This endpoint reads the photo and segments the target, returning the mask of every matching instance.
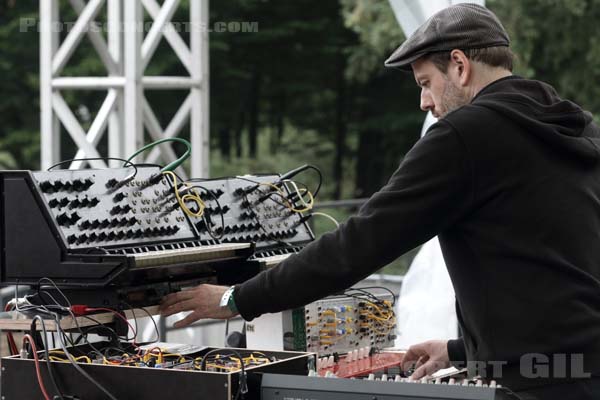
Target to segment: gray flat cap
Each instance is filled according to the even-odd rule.
[[[410,70],[410,64],[425,54],[456,49],[473,49],[500,46],[509,46],[509,38],[507,33],[498,18],[488,9],[480,5],[469,3],[460,3],[444,9],[435,14],[416,30],[385,62],[385,67],[395,67]]]

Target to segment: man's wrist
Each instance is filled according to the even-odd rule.
[[[230,286],[224,293],[221,299],[220,304],[221,307],[226,307],[234,314],[238,314],[238,310],[236,304],[235,305],[234,294],[235,286]]]

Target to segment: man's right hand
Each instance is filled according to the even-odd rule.
[[[447,341],[439,340],[433,340],[411,346],[404,356],[402,363],[403,370],[406,371],[412,367],[417,368],[409,378],[413,380],[418,380],[426,376],[430,375],[439,370],[450,367],[450,362],[447,347]]]

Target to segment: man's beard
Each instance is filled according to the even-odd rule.
[[[451,80],[446,79],[441,99],[441,111],[438,118],[443,118],[449,113],[469,103],[471,101],[466,94],[460,91],[460,89],[450,81]]]

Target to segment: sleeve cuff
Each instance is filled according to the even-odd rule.
[[[464,342],[462,338],[458,338],[460,339],[448,340],[447,347],[449,359],[452,366],[459,368],[462,363],[463,367],[466,362],[466,352]]]
[[[232,295],[233,301],[240,316],[247,322],[251,321],[254,317],[247,308],[247,304],[240,300],[240,284],[234,286],[234,289]]]

